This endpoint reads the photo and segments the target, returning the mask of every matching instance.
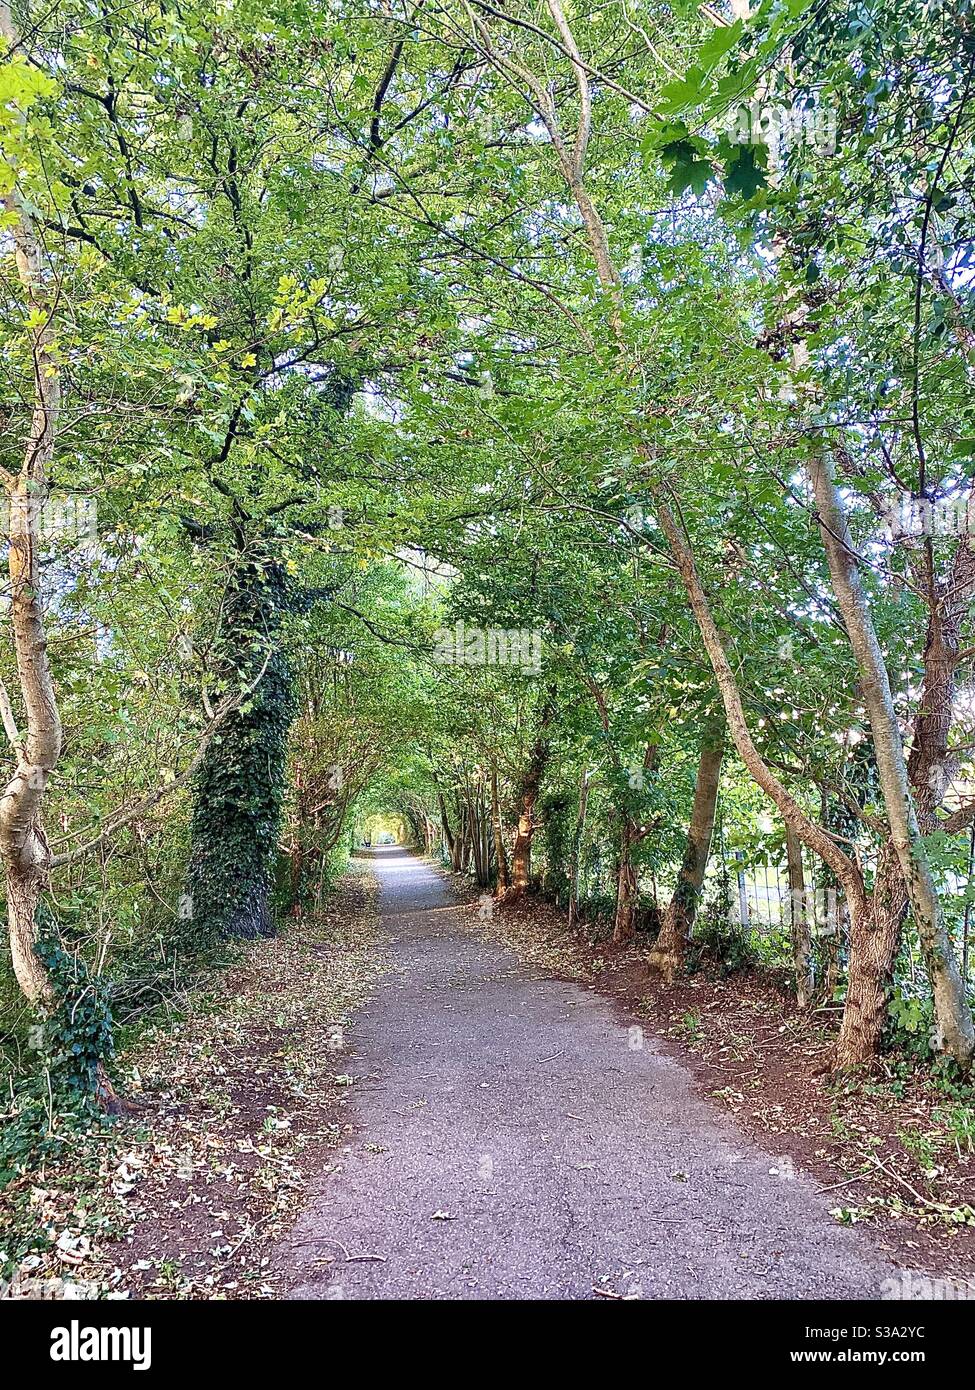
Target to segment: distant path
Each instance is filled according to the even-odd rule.
[[[811,1182],[769,1174],[777,1160],[748,1143],[718,1111],[694,1095],[688,1072],[645,1040],[642,1051],[610,1003],[579,986],[539,976],[504,949],[483,943],[462,926],[460,909],[439,877],[415,858],[394,850],[372,861],[381,884],[380,908],[394,968],[355,1022],[348,1071],[356,1078],[352,1116],[358,1130],[275,1262],[294,1270],[293,1298],[596,1298],[593,1287],[651,1298],[876,1298],[890,1269],[859,1233],[840,1228],[827,1212],[838,1194],[817,1195]],[[346,1256],[384,1256],[383,1262],[347,1261]]]

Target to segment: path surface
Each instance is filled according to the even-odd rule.
[[[642,1048],[612,1005],[589,990],[535,974],[504,949],[484,943],[462,924],[460,911],[441,878],[415,858],[394,851],[372,861],[381,885],[380,912],[390,939],[391,971],[356,1021],[349,1071],[355,1078],[354,1137],[338,1157],[339,1171],[325,1178],[294,1235],[278,1256],[293,1272],[292,1298],[597,1298],[594,1288],[649,1298],[876,1298],[889,1269],[859,1233],[839,1228],[827,1211],[835,1196],[820,1196],[806,1179],[778,1177],[776,1157],[749,1145],[722,1115],[694,1094],[689,1073],[646,1040]],[[383,1262],[347,1261],[345,1256],[384,1256]]]

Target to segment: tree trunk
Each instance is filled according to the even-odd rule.
[[[811,457],[809,473],[819,513],[820,529],[834,588],[860,674],[861,688],[873,738],[873,745],[887,817],[931,983],[936,1019],[944,1050],[966,1071],[971,1067],[975,1051],[975,1032],[965,990],[947,931],[917,817],[887,671],[860,578],[859,560],[850,536],[845,509],[835,482],[831,456],[823,445]]]
[[[270,899],[273,860],[278,839],[285,784],[288,737],[294,713],[294,696],[280,631],[287,600],[287,581],[283,567],[259,551],[240,554],[223,606],[225,627],[221,635],[218,666],[227,681],[241,681],[252,688],[248,701],[231,712],[207,748],[195,781],[188,884],[196,942],[204,946],[220,938],[252,939],[273,936],[276,930]]]
[[[525,796],[522,801],[519,814],[511,861],[511,895],[517,897],[526,891],[530,885],[531,869],[531,843],[534,830],[532,815],[534,800]]]
[[[694,797],[686,844],[677,884],[649,958],[650,968],[659,971],[670,984],[682,965],[687,942],[691,935],[709,858],[724,748],[723,725],[720,735],[702,738]]]
[[[877,1055],[886,1021],[886,1003],[891,969],[896,956],[902,915],[893,886],[868,897],[860,871],[822,827],[815,824],[776,779],[755,746],[747,726],[738,688],[699,578],[693,558],[665,502],[658,502],[658,514],[685,586],[724,700],[730,730],[739,753],[752,776],[778,807],[788,827],[829,866],[844,889],[850,924],[850,986],[847,992],[839,1041],[833,1060],[838,1068],[870,1061]],[[964,1056],[964,1028],[958,1051]],[[901,851],[891,844],[900,865]]]
[[[12,965],[16,979],[26,998],[36,1006],[44,1007],[53,996],[53,991],[45,968],[36,951],[37,937],[36,915],[42,891],[47,886],[46,865],[43,855],[24,866],[19,855],[10,856],[5,842],[3,853],[6,882],[8,924]]]
[[[865,909],[851,915],[847,998],[836,1051],[836,1064],[841,1067],[852,1067],[871,1063],[877,1055],[886,1025],[891,979],[900,944],[902,925],[907,906],[907,897],[897,853],[891,842],[882,848],[878,862],[875,889]]]
[[[785,823],[793,828],[801,840],[830,866],[851,900],[862,900],[865,896],[862,878],[856,866],[823,828],[811,820],[770,769],[755,744],[749,729],[736,677],[732,669],[699,576],[693,554],[681,533],[666,501],[659,494],[655,497],[658,518],[667,538],[677,569],[681,576],[724,703],[728,729],[738,753],[753,779],[778,808]]]
[[[490,879],[487,810],[484,799],[484,789],[483,782],[479,777],[473,786],[468,782],[465,786],[465,801],[467,809],[467,822],[470,829],[470,841],[472,861],[476,883],[480,887],[487,887]]]
[[[786,826],[786,848],[789,891],[789,922],[793,955],[797,1003],[800,1010],[807,1010],[812,1002],[814,987],[811,916],[807,899],[800,841],[793,830]]]
[[[511,896],[518,898],[531,886],[531,852],[532,840],[536,826],[535,813],[542,779],[549,756],[549,744],[547,738],[540,736],[536,741],[531,751],[528,763],[518,789],[518,820],[511,860]]]
[[[17,272],[34,325],[26,330],[33,364],[32,417],[20,473],[7,484],[9,516],[8,559],[10,618],[18,680],[25,717],[23,736],[19,734],[4,690],[4,723],[16,754],[16,767],[0,798],[0,858],[5,872],[8,922],[13,970],[26,999],[43,1006],[53,993],[47,973],[36,951],[38,906],[52,860],[42,824],[42,803],[47,784],[60,756],[62,732],[48,657],[40,560],[42,507],[47,497],[49,471],[53,461],[61,404],[61,378],[54,347],[58,286],[52,282],[47,257],[28,208],[13,190],[2,201],[10,220]],[[0,32],[11,46],[18,40],[7,5],[0,5]]]
[[[441,818],[441,824],[444,842],[453,873],[459,872],[459,861],[460,851],[458,841],[450,825],[446,804],[442,791],[438,790],[438,800]]]
[[[459,872],[463,874],[467,872],[471,855],[471,825],[466,805],[461,800],[460,795],[457,791],[455,795],[458,809],[458,820],[460,828],[458,833],[459,847]]]
[[[589,768],[584,768],[580,780],[578,810],[573,840],[572,854],[570,870],[570,885],[568,911],[568,923],[570,927],[574,925],[578,915],[581,854],[587,811],[589,788],[591,774]]]
[[[496,866],[495,894],[500,897],[506,893],[510,886],[510,877],[504,838],[496,767],[492,767],[491,776],[491,804],[492,828]]]
[[[613,940],[616,945],[625,945],[634,939],[636,932],[636,915],[638,900],[638,884],[633,859],[633,848],[640,838],[638,829],[630,817],[625,817],[621,834]]]

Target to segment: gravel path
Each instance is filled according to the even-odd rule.
[[[413,857],[394,851],[373,861],[381,886],[380,912],[390,943],[391,971],[356,1021],[348,1070],[356,1079],[352,1114],[357,1130],[278,1257],[293,1273],[292,1298],[504,1299],[630,1297],[751,1299],[876,1298],[890,1269],[861,1232],[841,1229],[827,1213],[838,1194],[819,1195],[783,1161],[750,1145],[717,1110],[695,1095],[688,1072],[622,1020],[610,1003],[580,986],[539,976],[504,949],[482,942],[461,924],[460,912],[440,877]]]

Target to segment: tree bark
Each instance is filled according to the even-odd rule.
[[[510,886],[510,876],[504,839],[503,827],[496,766],[491,769],[491,805],[492,827],[496,868],[495,895],[501,897],[506,893]]]
[[[810,1007],[813,998],[814,984],[811,921],[807,898],[801,850],[801,843],[793,830],[787,826],[785,834],[789,893],[789,922],[793,956],[797,1004],[800,1010],[805,1011]]]
[[[568,923],[571,928],[574,924],[578,915],[581,855],[586,820],[591,773],[588,768],[584,768],[580,779],[578,809],[573,841],[570,871],[570,881],[568,911]]]
[[[672,982],[683,963],[686,946],[692,931],[709,858],[724,749],[724,725],[719,734],[712,733],[702,739],[693,803],[686,844],[677,884],[649,958],[649,968],[659,971],[668,983]]]
[[[624,945],[632,941],[636,934],[636,914],[638,902],[638,882],[633,860],[633,849],[642,837],[637,826],[629,817],[625,817],[621,834],[613,940],[617,945]]]
[[[847,996],[836,1051],[836,1065],[842,1068],[870,1064],[876,1056],[886,1024],[891,980],[901,938],[901,928],[907,905],[907,897],[897,851],[889,841],[882,849],[879,857],[874,891],[868,905],[851,914]]]
[[[513,898],[523,894],[529,888],[531,875],[531,844],[534,831],[533,812],[536,798],[527,792],[522,797],[519,809],[516,833],[512,851],[510,893]]]
[[[489,857],[488,814],[484,798],[483,776],[479,775],[473,784],[465,778],[465,802],[475,880],[479,887],[487,887],[490,880]]]
[[[820,530],[837,599],[860,674],[862,694],[871,727],[879,777],[890,830],[925,959],[933,993],[935,1014],[944,1048],[964,1070],[970,1069],[975,1051],[975,1032],[965,990],[947,931],[917,817],[887,671],[861,581],[858,556],[852,544],[845,509],[835,482],[831,454],[821,445],[810,458],[809,473],[819,514]]]
[[[550,747],[547,737],[542,733],[536,740],[531,750],[526,768],[519,784],[517,800],[518,812],[517,828],[511,858],[511,880],[510,895],[515,898],[519,897],[530,888],[531,876],[531,852],[532,840],[536,826],[535,814],[541,783],[549,757]]]
[[[438,790],[438,799],[441,817],[441,824],[452,872],[457,873],[461,872],[463,848],[460,829],[456,834],[451,827],[445,800],[442,792]]]
[[[36,951],[38,902],[47,882],[52,857],[42,824],[42,804],[48,781],[60,757],[62,730],[48,657],[40,556],[41,542],[40,511],[47,497],[49,471],[53,461],[61,404],[61,378],[54,351],[57,287],[27,206],[14,190],[3,201],[9,215],[18,276],[35,325],[27,330],[33,365],[32,417],[20,473],[7,484],[9,519],[8,569],[10,584],[10,617],[19,687],[26,720],[22,739],[13,729],[16,766],[0,799],[0,858],[5,872],[8,923],[13,970],[27,1000],[43,1006],[53,993],[48,975]],[[0,5],[0,33],[12,44],[18,39],[7,5]]]

